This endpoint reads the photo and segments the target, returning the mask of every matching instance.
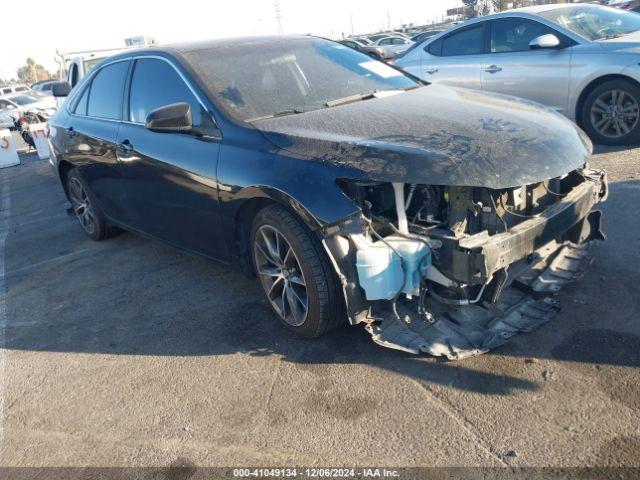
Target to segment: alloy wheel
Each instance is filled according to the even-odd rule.
[[[258,276],[270,302],[277,313],[286,323],[292,326],[301,326],[305,321],[307,316],[309,303],[305,279],[296,256],[290,244],[281,232],[269,225],[262,225],[256,230],[253,247],[255,262]]]
[[[90,200],[83,186],[77,178],[71,178],[69,181],[69,195],[74,213],[82,227],[89,235],[93,234],[96,228],[95,218],[93,208]]]
[[[619,138],[631,132],[636,126],[640,117],[640,109],[637,100],[630,94],[623,90],[611,90],[602,93],[595,101],[592,106],[590,112],[591,123],[596,131],[603,136],[611,138]]]

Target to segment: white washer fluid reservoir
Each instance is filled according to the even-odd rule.
[[[356,265],[360,284],[365,291],[367,300],[393,299],[402,287],[402,293],[409,295],[419,295],[420,277],[419,267],[428,265],[431,261],[431,253],[429,247],[421,242],[404,238],[400,236],[385,237],[386,244],[382,241],[365,244],[358,242],[357,259]],[[405,272],[403,285],[403,270],[398,256],[393,249],[395,249],[402,258]],[[391,245],[392,249],[387,244]]]

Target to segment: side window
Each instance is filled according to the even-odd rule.
[[[480,25],[459,31],[448,36],[443,39],[441,55],[446,56],[471,55],[481,54],[483,51],[483,39],[484,25],[480,23]]]
[[[87,115],[93,117],[118,120],[121,119],[121,114],[122,96],[125,80],[129,65],[129,61],[121,61],[104,67],[92,78],[88,101]]]
[[[379,45],[390,45],[392,41],[392,39],[384,39],[379,42]]]
[[[507,18],[493,21],[491,31],[491,53],[515,52],[530,51],[529,43],[534,39],[539,36],[547,34],[553,34],[562,39],[558,32],[544,25],[534,21],[518,18]]]
[[[356,48],[356,44],[353,42],[345,41],[347,42],[344,42],[346,46],[351,47],[349,48],[354,48],[354,49]]]
[[[185,82],[171,65],[162,60],[142,58],[136,61],[131,82],[129,105],[129,120],[136,123],[145,123],[147,115],[157,108],[174,103],[183,102],[190,104],[193,117],[193,124],[197,127],[207,127],[212,126],[211,120]]]
[[[85,116],[87,115],[87,110],[89,93],[91,86],[90,84],[82,93],[82,94],[77,102],[73,111],[75,114]]]
[[[442,54],[442,47],[443,41],[441,37],[424,48],[429,53],[436,56],[441,56]]]
[[[406,43],[404,39],[396,38],[394,39],[393,40],[393,44],[398,45],[404,45]]]
[[[6,88],[2,90],[3,94],[8,94],[12,93],[11,88]]]

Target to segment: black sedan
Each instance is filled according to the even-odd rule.
[[[592,146],[581,130],[554,111],[507,97],[426,84],[394,68],[340,44],[317,38],[281,36],[204,42],[126,52],[102,61],[74,90],[50,123],[54,166],[81,227],[93,240],[102,240],[124,229],[239,268],[258,277],[267,301],[285,326],[305,337],[316,337],[345,322],[364,325],[376,343],[396,349],[459,358],[497,347],[518,331],[528,331],[549,319],[558,308],[551,295],[583,268],[589,257],[583,245],[601,238],[598,212],[590,209],[606,195],[605,175],[586,166]],[[53,95],[66,93],[58,84]]]

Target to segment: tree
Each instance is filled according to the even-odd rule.
[[[475,18],[481,13],[484,15],[490,13],[489,3],[485,0],[461,0],[464,6],[465,16],[467,18]]]
[[[19,80],[24,83],[31,84],[40,81],[47,80],[51,78],[51,74],[41,65],[36,63],[34,59],[28,57],[25,65],[17,69],[17,75]]]
[[[533,3],[539,3],[525,0],[492,0],[492,4],[495,11],[502,11],[527,6]]]

